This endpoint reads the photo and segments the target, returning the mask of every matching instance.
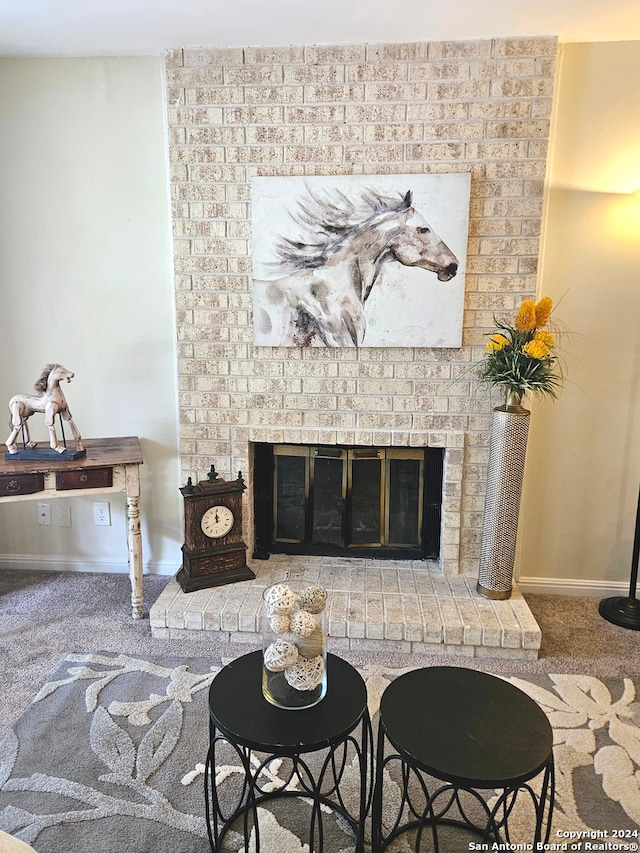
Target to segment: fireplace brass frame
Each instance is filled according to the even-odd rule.
[[[313,445],[293,445],[277,444],[271,446],[272,462],[271,493],[268,502],[271,515],[270,546],[267,551],[293,550],[298,553],[306,544],[310,549],[304,553],[316,553],[333,547],[348,554],[367,553],[374,557],[376,551],[384,551],[387,556],[391,550],[407,558],[419,558],[424,555],[423,531],[424,525],[426,448],[352,447]],[[314,538],[314,485],[316,481],[316,460],[330,459],[342,462],[341,490],[342,512],[341,542],[339,548]],[[393,460],[410,459],[419,463],[417,509],[414,541],[404,542],[391,540],[391,481],[390,471]],[[379,535],[368,541],[354,541],[352,512],[353,504],[354,466],[365,460],[379,460]],[[304,533],[299,523],[299,536],[285,535],[284,525],[280,525],[278,501],[280,487],[278,457],[297,457],[305,460],[304,477]],[[267,501],[262,495],[262,508],[266,509]],[[302,487],[298,492],[302,498]]]

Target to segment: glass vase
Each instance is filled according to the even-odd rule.
[[[263,592],[262,611],[262,692],[268,702],[282,709],[302,709],[312,707],[321,701],[327,689],[326,658],[327,654],[326,629],[326,590],[316,585],[309,586],[297,592],[284,582],[269,587]]]

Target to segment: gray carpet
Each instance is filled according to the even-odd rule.
[[[175,658],[102,652],[71,655],[47,678],[29,708],[0,739],[0,829],[20,837],[41,853],[202,853],[209,850],[204,812],[202,764],[207,748],[207,688],[225,658]],[[607,842],[620,843],[612,831],[630,833],[631,844],[640,821],[640,705],[636,699],[640,679],[600,678],[590,674],[552,674],[502,675],[534,698],[546,712],[553,726],[557,785],[552,840],[558,842],[564,832],[608,833]],[[269,853],[305,853],[310,811],[308,800],[270,802],[260,812],[260,848]],[[237,754],[228,749],[217,754],[218,791],[232,803],[243,775]],[[369,709],[374,719],[382,693],[391,680],[406,670],[371,664],[359,668],[367,685]],[[334,853],[354,853],[354,838],[347,823],[334,820],[330,812],[323,817],[326,848]],[[512,844],[531,840],[531,816],[526,797],[518,799],[509,820]],[[390,772],[384,776],[383,824],[393,823],[393,807],[400,802],[399,777]],[[277,760],[263,767],[263,785],[279,789],[287,776],[286,762]],[[468,851],[473,837],[450,829],[441,849],[449,853]],[[244,850],[238,824],[225,838],[224,851]],[[347,802],[352,791],[354,804],[356,770],[347,764]],[[404,840],[390,850],[405,853]],[[369,822],[364,836],[370,837]]]
[[[151,637],[148,619],[134,621],[130,614],[130,584],[126,575],[2,570],[0,574],[0,675],[2,682],[0,693],[0,734],[10,726],[27,706],[43,682],[66,655],[91,649],[166,656],[233,657],[250,650],[244,645],[232,646],[212,640],[162,640]],[[518,672],[590,673],[596,675],[631,675],[640,673],[640,633],[610,625],[598,615],[598,599],[543,595],[527,595],[526,599],[542,630],[542,650],[538,661],[518,664]],[[371,654],[344,654],[355,665],[375,663],[395,667],[418,665],[461,663],[459,658]],[[169,578],[145,576],[144,594],[146,610],[157,599]],[[465,658],[464,665],[497,673],[513,671],[509,661],[474,661]]]

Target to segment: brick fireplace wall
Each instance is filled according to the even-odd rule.
[[[407,44],[173,50],[166,58],[169,152],[171,161],[182,476],[203,479],[212,463],[223,477],[234,476],[241,469],[251,488],[251,443],[256,441],[329,444],[446,447],[440,568],[448,574],[477,572],[492,405],[499,403],[474,381],[474,364],[481,358],[494,313],[509,316],[522,298],[534,295],[557,44],[552,37]],[[442,173],[469,172],[472,177],[463,343],[460,349],[295,349],[255,348],[252,344],[250,179],[255,176]],[[246,539],[252,545],[252,505],[247,495],[245,510]]]

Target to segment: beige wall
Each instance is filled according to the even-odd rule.
[[[139,434],[143,450],[141,513],[145,570],[171,572],[178,568],[181,525],[178,485],[174,329],[171,286],[171,261],[161,59],[0,60],[0,195],[2,202],[0,233],[0,369],[1,441],[6,439],[9,397],[17,393],[30,393],[43,364],[59,360],[77,373],[65,392],[75,419],[84,437]],[[91,498],[72,499],[72,528],[37,526],[35,501],[0,506],[0,566],[68,568],[127,571],[124,495],[112,495],[112,527],[94,527]],[[42,415],[30,419],[35,438],[46,439]]]
[[[561,339],[568,381],[559,401],[534,405],[521,518],[519,572],[524,588],[563,587],[573,591],[598,591],[602,585],[628,587],[640,471],[640,200],[625,194],[640,187],[640,42],[564,45],[559,66],[557,100],[539,291],[555,298],[557,319],[568,331]]]
[[[181,528],[179,486],[174,324],[161,60],[149,59],[0,61],[0,191],[3,201],[0,231],[0,406],[14,393],[29,390],[42,363],[54,359],[67,362],[78,374],[68,391],[69,403],[85,436],[136,433],[143,437],[143,519],[146,570],[174,572],[180,560]],[[551,130],[553,153],[539,290],[558,299],[557,317],[574,333],[562,341],[569,379],[558,403],[534,404],[520,539],[520,577],[533,588],[591,590],[624,585],[628,575],[640,466],[638,382],[638,311],[639,230],[628,198],[606,194],[640,185],[638,162],[638,79],[640,44],[563,45],[557,120]],[[74,501],[72,529],[36,527],[34,503],[0,509],[0,565],[127,569],[123,507],[116,504],[113,528],[93,528],[90,502]],[[477,468],[465,487],[476,530],[481,506],[483,443],[477,444]],[[218,308],[195,289],[187,295],[205,301],[202,322],[214,335]],[[203,352],[204,382],[227,381],[216,359]],[[271,369],[266,364],[236,377],[237,387],[244,391],[253,375],[260,384]],[[223,309],[249,311],[248,292],[244,284]],[[237,450],[213,444],[211,458],[233,464]],[[488,409],[467,414],[479,436],[487,425]],[[182,347],[179,364],[185,394],[191,381]],[[488,276],[495,294],[514,274]],[[227,358],[249,338],[225,344]],[[289,361],[288,372],[310,366],[298,358]],[[491,303],[473,308],[489,315]],[[205,388],[200,393],[220,394],[219,387]],[[180,302],[179,312],[199,310]],[[207,450],[196,457],[207,463]],[[320,358],[312,369],[323,370]]]

